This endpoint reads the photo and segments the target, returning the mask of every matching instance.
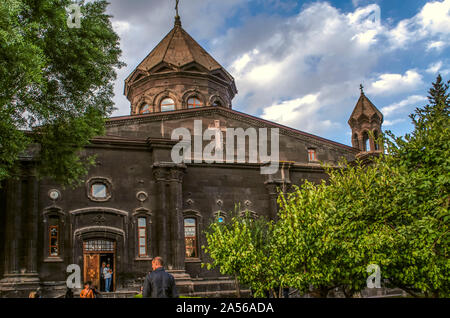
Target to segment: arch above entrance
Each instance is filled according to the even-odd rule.
[[[89,207],[87,208],[83,208],[70,211],[70,214],[75,216],[75,215],[91,213],[100,213],[98,212],[105,213],[114,214],[124,216],[128,216],[128,212],[121,210],[113,208],[103,207]]]

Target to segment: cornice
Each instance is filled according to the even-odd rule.
[[[106,127],[117,127],[133,123],[138,124],[150,122],[171,120],[176,119],[181,119],[212,115],[221,115],[228,118],[244,122],[253,127],[260,128],[279,128],[280,134],[292,137],[314,145],[321,146],[325,145],[332,149],[339,151],[344,151],[356,155],[359,151],[358,149],[320,137],[285,126],[230,109],[222,107],[207,106],[195,109],[185,109],[162,113],[154,113],[142,115],[135,115],[112,118],[106,122]]]

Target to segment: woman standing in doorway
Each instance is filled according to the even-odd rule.
[[[110,264],[107,264],[105,268],[103,270],[103,274],[105,281],[105,290],[106,292],[110,292],[111,286],[112,276],[113,272],[111,268],[110,269]]]

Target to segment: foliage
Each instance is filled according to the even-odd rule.
[[[37,142],[40,146],[38,173],[42,176],[48,176],[64,184],[75,185],[81,176],[85,174],[93,158],[81,156],[80,152],[93,136],[102,134],[104,130],[104,120],[112,111],[113,82],[116,77],[115,68],[122,67],[123,63],[118,60],[121,53],[119,46],[119,38],[112,28],[110,17],[105,12],[108,3],[104,0],[90,1],[77,1],[80,6],[82,15],[81,28],[69,28],[67,24],[68,15],[65,8],[76,1],[65,0],[8,0],[0,2],[0,180],[12,176],[19,157],[30,144]]]
[[[395,199],[389,208],[393,213],[405,215],[405,219],[401,220],[394,225],[396,229],[404,239],[396,242],[398,254],[392,257],[393,266],[386,268],[386,273],[393,284],[404,289],[413,295],[421,292],[427,296],[442,297],[450,297],[450,260],[449,256],[450,238],[449,228],[450,222],[449,204],[450,200],[450,124],[448,84],[444,84],[440,75],[429,91],[429,104],[422,108],[417,108],[414,114],[410,115],[414,126],[413,132],[402,137],[395,137],[389,130],[387,134],[390,138],[386,140],[389,155],[383,163],[388,166],[398,170],[395,180]]]
[[[273,281],[269,264],[271,255],[272,227],[272,223],[261,217],[256,219],[250,216],[249,212],[247,210],[242,214],[238,214],[232,215],[230,219],[225,222],[220,222],[217,220],[211,224],[206,234],[207,245],[202,247],[212,260],[210,263],[201,264],[209,269],[218,267],[222,274],[233,276],[236,281],[237,296],[240,297],[240,284],[250,287],[256,296],[263,296],[266,290],[270,289]]]

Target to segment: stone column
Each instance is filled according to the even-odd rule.
[[[21,206],[21,181],[19,180],[10,179],[6,183],[6,217],[4,226],[5,228],[5,240],[4,276],[3,282],[11,275],[19,273],[19,269],[18,241],[16,236],[17,228],[17,219],[20,215]],[[21,232],[19,228],[19,233]]]
[[[153,164],[153,174],[156,182],[157,194],[157,199],[155,215],[155,225],[157,241],[157,253],[166,261],[166,268],[173,270],[184,270],[184,232],[182,210],[182,180],[186,167],[185,165],[166,162]]]
[[[178,166],[170,169],[170,175],[169,186],[171,197],[170,219],[171,233],[171,248],[173,260],[173,269],[178,270],[185,270],[185,257],[184,224],[182,209],[182,181],[185,170],[185,166]]]
[[[31,164],[27,165],[25,163],[22,167],[22,175],[18,176],[7,181],[6,192],[6,211],[5,229],[5,243],[4,276],[0,283],[0,289],[4,294],[18,297],[25,296],[29,291],[34,290],[39,286],[39,279],[37,271],[37,250],[38,228],[38,182],[36,178],[32,173]]]
[[[38,206],[38,181],[36,176],[34,174],[28,178],[28,188],[29,202],[26,221],[28,234],[26,246],[27,246],[27,251],[26,255],[27,263],[26,265],[28,273],[37,274],[37,252],[38,230],[38,219],[39,215]]]

